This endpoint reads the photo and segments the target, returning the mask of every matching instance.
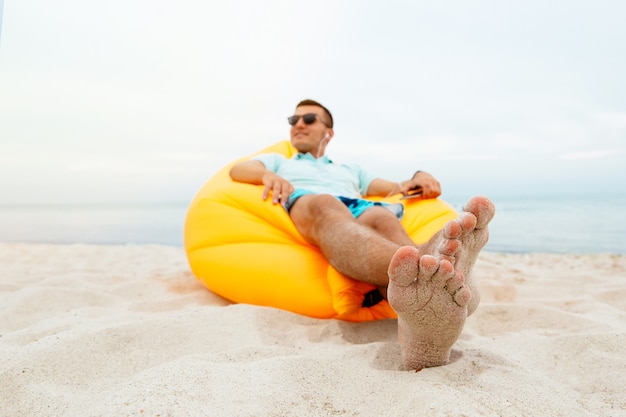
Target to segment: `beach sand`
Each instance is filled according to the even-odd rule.
[[[625,416],[626,408],[626,255],[481,254],[475,269],[482,293],[482,304],[468,320],[448,365],[414,372],[399,371],[395,320],[355,324],[334,320],[317,320],[266,307],[234,305],[202,287],[189,272],[183,248],[160,246],[53,245],[0,243],[0,416],[410,416]]]

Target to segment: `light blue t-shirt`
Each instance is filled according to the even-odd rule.
[[[269,170],[290,182],[296,189],[305,189],[315,193],[354,198],[360,198],[367,194],[367,190],[374,177],[355,164],[335,164],[326,155],[316,159],[311,153],[304,154],[300,153],[289,159],[280,154],[269,153],[255,156],[250,159],[260,161]]]

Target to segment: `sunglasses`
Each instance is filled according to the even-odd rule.
[[[312,113],[306,113],[308,114],[300,115],[294,115],[287,118],[289,124],[292,126],[296,125],[302,116],[302,118],[304,123],[307,125],[313,124],[317,118],[318,120],[326,126],[329,127],[322,119],[319,115]]]

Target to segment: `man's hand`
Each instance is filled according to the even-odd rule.
[[[266,169],[262,162],[251,160],[247,160],[235,164],[229,171],[230,177],[235,181],[258,185],[264,185],[264,189],[262,197],[265,201],[271,191],[273,204],[279,203],[283,205],[287,202],[289,197],[295,188],[285,179]]]
[[[408,196],[417,189],[421,187],[421,199],[427,199],[436,198],[441,195],[441,186],[438,180],[437,180],[429,173],[422,171],[418,171],[409,181],[402,181],[400,191],[403,195]]]
[[[289,197],[294,190],[294,188],[290,182],[270,171],[266,171],[263,175],[262,182],[265,186],[262,197],[265,201],[272,192],[272,203],[275,204],[279,203],[283,205],[288,201]]]

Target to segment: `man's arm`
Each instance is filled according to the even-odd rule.
[[[229,172],[230,177],[235,181],[258,185],[263,184],[263,176],[267,170],[261,161],[249,160],[235,163]]]
[[[230,176],[234,181],[257,185],[265,185],[262,197],[265,201],[269,195],[270,191],[272,192],[272,200],[273,204],[285,204],[291,194],[294,190],[293,186],[288,181],[267,169],[264,164],[259,161],[253,160],[247,160],[235,164],[229,171]]]
[[[372,180],[368,187],[366,196],[370,196],[385,197],[396,194],[401,193],[401,183],[394,182],[379,178],[375,178],[377,179]]]
[[[367,196],[373,196],[386,197],[391,195],[400,193],[406,196],[410,194],[410,191],[419,187],[422,191],[421,197],[417,197],[423,199],[436,198],[441,195],[441,187],[439,181],[434,178],[431,174],[423,171],[417,171],[411,179],[404,181],[398,183],[378,178],[373,180],[368,187]]]

